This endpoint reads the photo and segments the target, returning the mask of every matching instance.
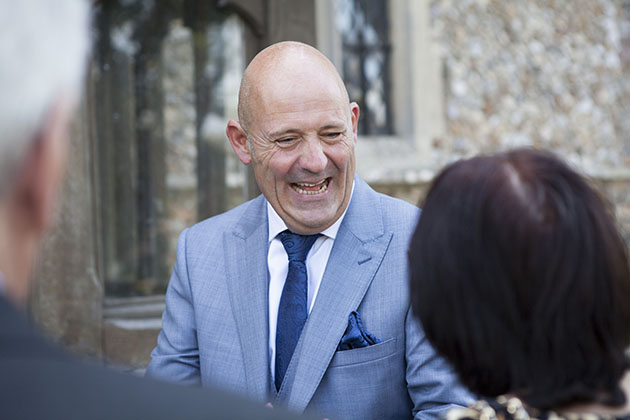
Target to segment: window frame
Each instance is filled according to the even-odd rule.
[[[446,129],[444,106],[444,86],[442,64],[437,45],[431,39],[430,16],[430,4],[428,0],[388,0],[389,40],[391,45],[390,72],[390,99],[393,135],[364,135],[360,132],[356,151],[358,172],[368,182],[380,184],[391,183],[409,183],[424,182],[432,177],[435,170],[431,151],[433,143],[444,137]],[[343,52],[341,35],[335,25],[335,0],[316,0],[316,16],[317,48],[325,54],[342,73],[342,58]]]

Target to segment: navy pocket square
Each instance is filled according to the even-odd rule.
[[[365,330],[362,325],[359,315],[355,310],[349,314],[347,328],[342,337],[336,351],[343,351],[365,347],[376,344],[381,342],[381,340]]]

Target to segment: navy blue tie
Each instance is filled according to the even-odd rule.
[[[278,235],[288,255],[289,262],[288,271],[279,306],[276,333],[276,349],[275,382],[276,389],[279,390],[308,315],[307,272],[305,262],[308,252],[319,235],[301,235],[285,230]]]

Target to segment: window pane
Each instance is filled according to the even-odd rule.
[[[99,226],[100,268],[105,279],[106,294],[122,296],[163,293],[174,263],[177,237],[183,228],[209,216],[224,211],[243,201],[243,170],[228,151],[224,131],[227,120],[235,117],[237,92],[245,62],[242,23],[237,17],[223,13],[205,1],[160,1],[122,0],[118,2],[102,2],[98,4],[96,18],[98,28],[91,81],[93,86],[97,185]]]
[[[390,47],[388,32],[387,3],[379,0],[337,0],[337,26],[342,38],[342,63],[344,79],[351,99],[360,105],[362,113],[359,130],[363,135],[392,134],[391,108],[389,95],[390,87]]]

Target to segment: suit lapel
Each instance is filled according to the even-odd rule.
[[[226,231],[224,236],[227,277],[231,305],[238,331],[244,363],[248,394],[253,397],[263,400],[268,397],[269,381],[268,340],[268,293],[267,246],[268,234],[266,208],[266,202],[262,196],[252,201],[232,231]]]
[[[331,252],[316,301],[296,348],[296,352],[288,368],[283,385],[277,397],[292,410],[303,411],[311,400],[336,350],[338,344],[347,326],[349,313],[357,308],[362,300],[383,258],[391,240],[391,233],[384,232],[380,203],[377,194],[359,179],[355,177],[355,189],[351,203],[340,228]]]

